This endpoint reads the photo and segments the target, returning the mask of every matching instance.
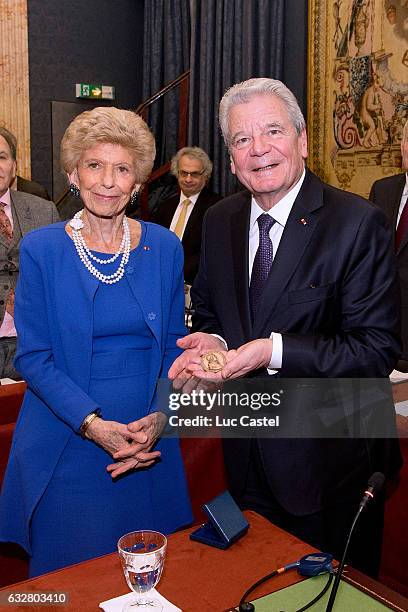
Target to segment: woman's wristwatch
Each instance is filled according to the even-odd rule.
[[[100,417],[100,413],[98,411],[94,411],[86,416],[83,421],[79,429],[81,434],[83,438],[87,438],[86,433],[90,425],[95,419],[95,418]]]

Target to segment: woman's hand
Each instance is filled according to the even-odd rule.
[[[86,437],[90,439],[100,446],[112,456],[118,451],[130,446],[130,437],[127,425],[114,421],[108,421],[98,417],[91,422],[86,431]]]
[[[138,468],[147,467],[154,463],[161,455],[160,451],[152,451],[150,450],[158,439],[166,424],[167,418],[162,412],[155,412],[144,417],[127,425],[127,437],[130,442],[127,447],[123,447],[112,455],[116,462],[107,466],[108,473],[109,471],[112,477],[116,477],[132,469]]]

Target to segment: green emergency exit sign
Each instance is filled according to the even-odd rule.
[[[95,99],[109,99],[113,100],[115,97],[114,87],[100,84],[78,83],[76,85],[76,98]]]

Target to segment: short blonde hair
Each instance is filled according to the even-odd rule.
[[[152,169],[156,153],[154,137],[149,128],[142,118],[132,111],[120,109],[113,107],[98,107],[80,114],[70,123],[61,141],[60,159],[62,170],[69,174],[76,168],[79,160],[85,151],[99,143],[119,144],[130,152],[134,161],[137,183],[143,183],[147,181]]]

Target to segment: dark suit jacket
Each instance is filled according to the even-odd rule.
[[[35,181],[29,180],[19,176],[17,176],[17,191],[28,193],[47,200],[51,200],[51,199],[45,187],[44,187],[39,183]]]
[[[304,182],[293,206],[280,242],[253,327],[251,323],[248,293],[248,232],[251,196],[247,191],[229,197],[210,209],[204,221],[200,267],[192,292],[194,308],[193,329],[220,334],[233,349],[253,339],[269,337],[272,331],[283,333],[283,360],[280,375],[284,377],[387,377],[395,365],[400,348],[398,337],[398,309],[396,303],[396,281],[388,223],[379,209],[356,195],[341,191],[323,183],[311,172],[307,172]],[[352,497],[358,495],[371,471],[385,469],[382,442],[368,443],[364,440],[258,439],[258,445],[270,487],[284,508],[296,515],[313,513],[335,502],[335,494]],[[224,447],[227,471],[232,492],[238,498],[244,485],[250,455],[250,440],[227,440]],[[395,465],[399,464],[398,448],[395,452]]]
[[[370,192],[369,199],[380,207],[386,214],[392,229],[393,243],[395,239],[395,234],[398,211],[406,180],[406,174],[401,174],[392,176],[376,181],[373,185]],[[403,240],[397,253],[397,263],[401,297],[401,335],[403,347],[402,359],[408,362],[408,233]]]
[[[184,253],[184,277],[187,284],[192,284],[197,274],[200,256],[202,226],[203,218],[207,210],[221,198],[218,195],[212,192],[205,186],[200,193],[189,218],[182,238],[182,242]],[[159,224],[165,227],[169,228],[175,212],[179,203],[180,195],[161,201],[152,216],[151,221]]]

